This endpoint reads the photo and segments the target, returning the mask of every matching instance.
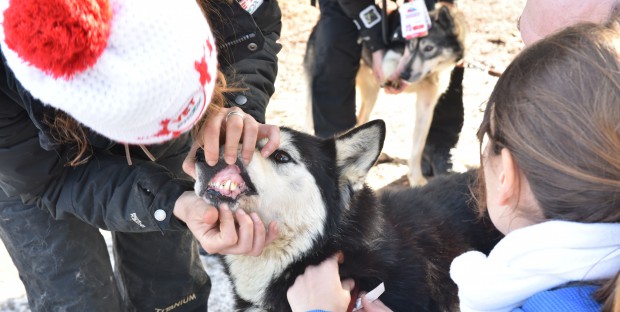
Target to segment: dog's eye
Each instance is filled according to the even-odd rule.
[[[426,52],[432,52],[435,48],[435,47],[431,45],[428,45],[424,47],[423,51]]]
[[[292,157],[287,153],[283,151],[279,150],[276,150],[271,156],[272,159],[278,163],[287,163],[292,161]]]

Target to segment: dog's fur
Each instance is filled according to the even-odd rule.
[[[453,6],[445,5],[438,5],[436,9],[430,12],[432,25],[427,36],[404,41],[400,35],[400,19],[396,10],[390,16],[390,25],[392,42],[388,47],[382,62],[384,77],[389,77],[394,73],[399,73],[400,78],[408,82],[408,86],[403,92],[416,94],[416,106],[411,155],[408,162],[409,168],[408,178],[411,186],[426,184],[426,180],[422,173],[421,166],[422,156],[433,116],[434,110],[440,95],[447,88],[451,72],[455,64],[464,57],[465,26],[462,16]],[[358,124],[362,124],[368,121],[376,102],[381,85],[374,77],[372,71],[372,58],[368,50],[364,48],[362,65],[356,78],[361,97],[361,107],[358,116]],[[396,83],[388,81],[387,85]]]
[[[267,245],[260,256],[226,255],[223,259],[237,295],[237,309],[248,311],[290,311],[286,295],[287,290],[308,265],[317,264],[340,250],[344,255],[344,262],[341,266],[341,276],[354,278],[361,291],[368,291],[384,281],[386,290],[380,299],[395,311],[452,311],[457,305],[457,290],[449,275],[449,266],[453,257],[473,248],[487,253],[500,237],[489,222],[483,221],[476,214],[470,192],[476,173],[456,174],[434,179],[425,187],[383,192],[379,197],[364,183],[365,176],[378,157],[385,137],[385,123],[377,119],[338,137],[325,140],[283,127],[279,149],[266,159],[257,151],[246,168],[239,162],[228,167],[222,160],[214,167],[209,167],[199,155],[197,165],[196,193],[215,206],[226,201],[232,209],[243,209],[247,212],[257,212],[265,224],[275,220],[278,224],[279,235],[275,241]],[[233,181],[236,185],[230,189],[225,181]],[[264,142],[259,142],[257,150],[262,147]]]

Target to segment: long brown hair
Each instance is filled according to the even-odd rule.
[[[620,131],[620,28],[615,18],[607,25],[587,23],[575,25],[541,40],[519,54],[499,79],[489,99],[478,134],[481,144],[485,134],[489,139],[487,153],[499,154],[502,148],[507,148],[513,155],[516,165],[529,182],[533,195],[540,207],[544,219],[564,220],[589,223],[598,222],[620,223]],[[620,303],[614,300],[619,281],[617,276],[599,290],[597,299],[604,302],[605,311],[610,311]],[[481,200],[480,207],[484,210],[484,188],[481,188],[477,197]]]

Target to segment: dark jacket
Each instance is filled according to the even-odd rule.
[[[218,59],[220,66],[231,86],[241,88],[241,91],[228,94],[229,106],[238,106],[261,123],[265,123],[265,112],[269,99],[275,90],[274,85],[277,73],[277,54],[281,49],[281,45],[276,42],[280,36],[282,26],[281,19],[281,12],[277,0],[265,0],[255,12],[251,14],[244,10],[236,0],[230,3],[226,0],[212,0],[209,4],[213,6],[209,13],[209,18],[214,29],[218,47]]]
[[[164,144],[148,146],[149,151],[157,158],[156,162],[149,161],[139,148],[131,148],[133,166],[128,166],[123,147],[92,132],[87,132],[92,158],[85,164],[74,167],[65,166],[73,155],[71,147],[57,144],[50,134],[49,128],[44,121],[45,117],[53,118],[55,111],[32,97],[16,79],[3,56],[0,71],[0,187],[8,196],[20,196],[23,202],[48,210],[57,220],[73,216],[99,228],[115,231],[132,232],[165,230],[169,228],[183,228],[182,223],[171,215],[176,200],[184,191],[193,190],[193,183],[182,171],[181,166],[190,145],[190,138],[187,134]],[[276,53],[281,48],[275,41],[279,36],[281,25],[279,8],[275,0],[267,0],[254,14],[255,20],[235,2],[229,7],[234,8],[225,18],[237,21],[247,27],[237,28],[238,24],[231,22],[223,23],[211,22],[216,30],[216,37],[226,34],[241,38],[247,33],[255,33],[256,51],[244,52],[240,43],[228,45],[220,51],[221,68],[228,72],[236,71],[237,77],[243,78],[248,96],[247,104],[241,107],[260,121],[264,122],[265,107],[272,93],[277,67]],[[167,212],[164,221],[157,221],[153,215],[158,208]]]
[[[376,5],[374,0],[334,0],[339,3],[345,14],[353,20],[360,33],[360,37],[368,49],[372,52],[385,48],[385,45],[383,41],[381,17],[381,9]],[[376,19],[380,19],[376,23],[370,27],[367,27],[371,21]],[[366,12],[365,14],[361,12]]]
[[[160,159],[159,163],[147,161],[138,148],[132,151],[133,166],[129,167],[124,155],[123,148],[89,131],[88,136],[93,158],[85,164],[75,167],[65,166],[73,155],[71,147],[57,144],[51,137],[48,126],[43,121],[46,116],[53,118],[55,112],[31,96],[18,82],[3,57],[0,69],[0,154],[0,187],[9,197],[19,196],[24,203],[34,204],[43,209],[47,209],[57,220],[73,216],[102,229],[127,232],[164,230],[170,227],[181,227],[180,221],[170,222],[175,201],[182,192],[193,189],[190,179],[178,177],[170,170],[160,164],[174,155],[187,150],[188,135],[166,144],[148,147]],[[158,208],[166,211],[166,220],[157,222],[153,215]],[[144,227],[131,219],[133,213]]]

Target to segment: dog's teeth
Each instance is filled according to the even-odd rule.
[[[235,191],[237,188],[237,184],[233,182],[233,183],[230,184],[230,191]]]
[[[231,182],[231,180],[227,180],[225,183],[223,188],[225,189],[223,190],[230,190]]]

